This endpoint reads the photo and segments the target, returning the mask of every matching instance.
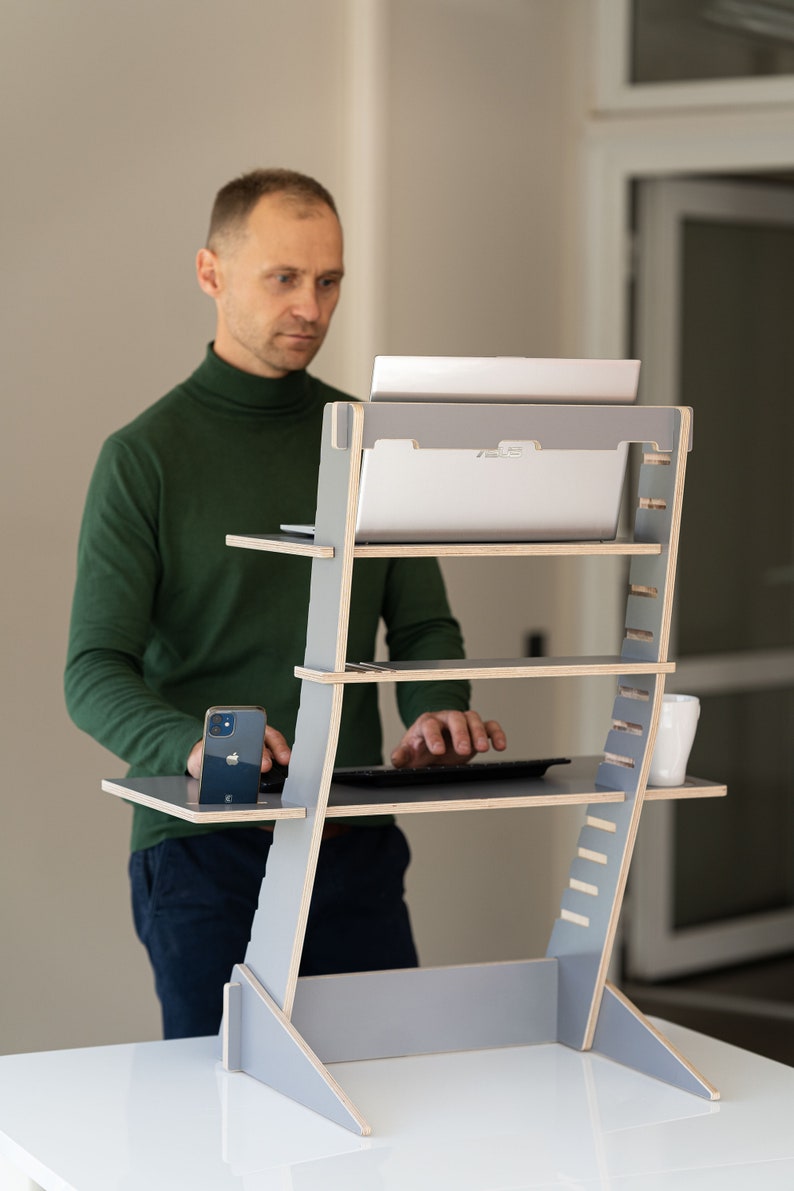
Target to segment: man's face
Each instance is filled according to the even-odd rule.
[[[243,234],[218,247],[218,252],[200,251],[198,261],[199,282],[204,290],[215,298],[218,318],[215,351],[225,361],[245,371],[265,377],[277,378],[308,366],[322,345],[340,294],[343,266],[342,232],[337,216],[324,204],[299,205],[279,194],[262,197],[248,217]]]

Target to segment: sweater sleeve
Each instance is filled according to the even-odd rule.
[[[435,559],[398,559],[391,562],[386,586],[383,614],[387,632],[386,637],[390,658],[397,660],[459,659],[465,656],[460,627],[451,614],[440,569]],[[396,683],[396,695],[401,718],[407,727],[425,711],[464,710],[469,706],[470,686],[466,681]]]
[[[77,578],[72,610],[65,680],[66,705],[75,724],[142,774],[182,773],[191,747],[202,735],[201,721],[174,708],[144,682],[144,664],[161,566],[158,548],[159,482],[155,463],[137,457],[120,441],[111,437],[102,448],[89,488],[78,545]]]

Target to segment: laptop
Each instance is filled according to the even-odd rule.
[[[363,452],[356,526],[357,543],[611,540],[616,536],[628,451],[626,443],[613,450],[539,450],[533,442],[506,440],[477,449],[422,449],[409,440],[383,439]],[[449,357],[381,357],[375,359],[370,400],[491,403],[630,403],[636,398],[640,361]],[[311,535],[314,527],[282,524],[283,532]]]

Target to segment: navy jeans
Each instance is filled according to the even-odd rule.
[[[149,954],[162,1009],[164,1038],[200,1036],[217,1033],[221,1021],[223,985],[229,980],[234,965],[244,959],[273,833],[253,827],[171,839],[131,855],[130,874],[135,927]],[[403,878],[411,855],[403,833],[395,825],[352,827],[349,832],[322,841],[300,969],[301,976],[416,966],[418,962],[403,894]]]

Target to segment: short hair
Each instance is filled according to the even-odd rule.
[[[280,168],[260,168],[244,174],[226,184],[217,194],[213,206],[207,240],[207,247],[213,249],[220,240],[240,233],[245,220],[261,198],[267,195],[280,194],[304,209],[324,204],[338,217],[336,205],[330,192],[312,177],[292,170]]]

